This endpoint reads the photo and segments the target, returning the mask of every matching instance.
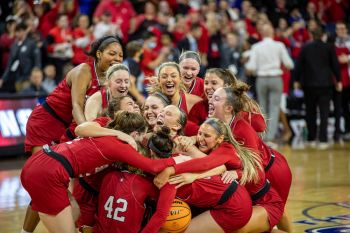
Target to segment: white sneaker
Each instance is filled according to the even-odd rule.
[[[321,150],[325,150],[329,149],[330,146],[329,143],[325,142],[320,142],[318,145],[318,149]]]
[[[312,148],[316,148],[317,146],[317,145],[316,141],[307,141],[305,144],[306,146]]]

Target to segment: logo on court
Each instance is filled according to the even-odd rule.
[[[350,232],[350,203],[323,203],[308,208],[303,210],[302,214],[306,217],[306,219],[295,221],[294,223],[303,225],[310,229],[305,229],[305,232],[310,233],[339,233]]]

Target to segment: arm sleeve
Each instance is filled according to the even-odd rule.
[[[245,66],[247,70],[251,71],[256,72],[257,68],[257,60],[256,53],[254,49],[254,47],[250,50],[250,54],[249,59]]]
[[[123,162],[133,166],[139,168],[144,171],[154,174],[158,173],[165,169],[166,167],[174,165],[175,161],[171,158],[155,160],[151,159],[145,157],[140,154],[128,144],[122,143],[116,137],[111,137],[114,143],[109,143],[104,145],[100,148],[105,157],[110,160]],[[105,138],[104,136],[100,138]]]
[[[142,233],[154,233],[158,232],[166,220],[167,217],[176,193],[176,190],[174,185],[167,184],[161,188],[156,210],[152,217],[145,227],[141,232]]]
[[[288,69],[292,69],[294,66],[293,62],[289,55],[285,46],[282,42],[281,44],[281,56],[282,62]]]
[[[185,173],[186,172],[199,172],[206,171],[224,164],[230,160],[231,160],[233,155],[231,154],[235,153],[232,149],[227,143],[223,143],[206,157],[193,159],[189,161],[183,163],[177,164],[174,166],[175,170],[175,174]]]

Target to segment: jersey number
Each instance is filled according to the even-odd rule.
[[[112,217],[113,207],[114,196],[109,196],[109,197],[104,206],[104,208],[107,212],[107,218],[114,218],[112,219],[122,222],[126,221],[124,216],[119,216],[117,215],[121,213],[126,212],[128,203],[125,199],[120,198],[116,200],[116,203],[119,204],[121,203],[123,205],[120,207],[115,208],[113,216]]]

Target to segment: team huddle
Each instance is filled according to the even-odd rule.
[[[22,232],[33,232],[40,219],[49,232],[84,232],[107,233],[168,232],[162,228],[175,198],[185,201],[192,209],[192,218],[185,232],[211,233],[220,232],[257,232],[291,232],[291,223],[285,208],[292,180],[291,171],[283,155],[266,145],[260,135],[266,130],[266,123],[258,105],[247,93],[249,86],[238,79],[228,70],[217,68],[207,70],[204,79],[198,78],[201,63],[199,55],[192,51],[182,52],[178,63],[168,62],[159,65],[157,77],[148,84],[148,96],[142,104],[136,102],[131,90],[135,88],[135,83],[131,81],[129,68],[122,64],[123,56],[122,46],[114,36],[107,36],[96,41],[91,45],[90,60],[72,69],[45,102],[34,109],[28,120],[26,128],[25,151],[31,155],[22,169],[21,180],[32,200],[27,210]]]

